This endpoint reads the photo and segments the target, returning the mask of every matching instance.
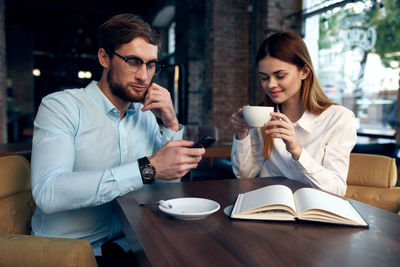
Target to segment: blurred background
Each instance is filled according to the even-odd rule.
[[[186,125],[212,125],[217,129],[219,141],[228,144],[232,141],[233,131],[230,124],[230,115],[241,106],[249,104],[256,105],[263,101],[263,93],[259,85],[254,58],[257,48],[265,37],[277,31],[293,31],[299,33],[307,43],[320,81],[327,95],[333,100],[353,110],[357,118],[359,143],[388,143],[395,144],[399,118],[398,112],[400,45],[400,0],[343,1],[311,0],[208,0],[191,1],[187,0],[106,1],[78,0],[0,0],[0,143],[31,143],[33,121],[42,98],[47,94],[68,88],[85,87],[91,80],[99,78],[101,70],[97,60],[97,30],[100,24],[115,14],[124,13],[136,13],[159,29],[164,39],[160,59],[169,66],[159,78],[159,82],[170,91],[180,122]]]

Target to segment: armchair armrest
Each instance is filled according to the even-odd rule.
[[[41,237],[37,236],[10,234],[6,234],[0,233],[0,266],[29,266],[36,267],[57,266],[61,267],[72,266],[81,266],[96,267],[98,266],[90,244],[87,241],[78,239],[58,238]]]
[[[359,201],[363,202],[370,205],[393,212],[397,213],[400,209],[400,187],[383,188],[366,186],[354,185],[348,185],[346,195],[346,197]]]

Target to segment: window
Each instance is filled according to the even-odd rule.
[[[305,0],[303,9],[305,18],[304,31],[304,39],[309,49],[321,85],[328,96],[334,101],[345,106],[355,113],[357,120],[358,133],[362,133],[394,136],[395,132],[400,71],[399,65],[400,57],[400,0],[335,1],[311,0]]]
[[[175,33],[176,23],[174,22],[172,22],[169,27],[168,30],[168,54],[173,54],[175,51]]]

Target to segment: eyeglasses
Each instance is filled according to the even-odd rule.
[[[126,71],[132,73],[136,73],[142,66],[144,63],[146,66],[146,70],[148,75],[152,76],[153,75],[158,75],[161,71],[164,66],[164,65],[154,60],[151,60],[146,62],[141,59],[137,57],[126,57],[122,56],[115,52],[113,52],[113,54],[124,60],[126,64],[125,65]]]

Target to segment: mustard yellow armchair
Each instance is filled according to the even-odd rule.
[[[393,212],[399,212],[400,208],[400,187],[396,187],[397,179],[397,169],[395,159],[385,156],[366,154],[351,153],[349,171],[347,179],[347,191],[345,196],[352,199],[380,208]]]
[[[5,156],[0,158],[0,266],[11,266],[16,267],[21,266],[42,267],[53,266],[96,267],[97,263],[90,244],[85,240],[61,238],[53,238],[34,236],[30,236],[30,220],[35,207],[30,188],[30,164],[23,156]]]

